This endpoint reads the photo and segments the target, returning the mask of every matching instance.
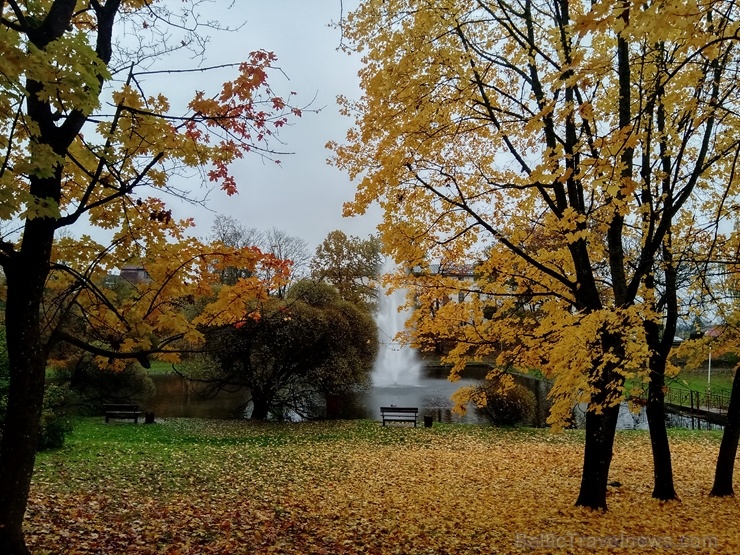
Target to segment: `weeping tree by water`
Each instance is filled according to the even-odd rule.
[[[340,299],[338,292],[330,284],[307,281],[298,281],[289,289],[285,299],[272,298],[244,305],[245,318],[238,323],[206,329],[205,357],[198,366],[184,366],[183,372],[191,378],[214,387],[227,389],[242,388],[249,390],[251,408],[250,418],[257,420],[282,417],[292,412],[303,418],[316,418],[324,413],[322,402],[327,395],[335,395],[369,387],[370,373],[377,350],[377,329],[370,315],[354,305]]]

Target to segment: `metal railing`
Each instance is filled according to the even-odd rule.
[[[724,391],[710,392],[712,391],[702,392],[689,389],[677,388],[666,388],[665,402],[680,407],[684,408],[691,412],[710,412],[720,414],[726,414],[729,406],[730,394]]]

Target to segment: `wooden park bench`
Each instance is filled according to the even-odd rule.
[[[104,404],[103,408],[105,415],[105,422],[108,423],[111,418],[116,419],[133,419],[135,423],[138,423],[138,419],[142,414],[137,404]]]
[[[391,406],[389,407],[380,407],[383,426],[385,426],[385,422],[412,422],[416,428],[419,409],[415,407],[401,407]]]

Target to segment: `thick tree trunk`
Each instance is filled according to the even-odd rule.
[[[23,246],[29,246],[20,253],[18,261],[7,274],[7,301],[5,319],[10,375],[7,412],[0,448],[0,553],[7,555],[28,554],[23,537],[22,528],[34,466],[45,384],[46,348],[40,336],[39,311],[48,265],[53,230],[38,221],[27,226]]]
[[[735,371],[730,400],[728,408],[727,419],[723,434],[716,466],[714,482],[710,496],[734,496],[733,483],[734,465],[740,438],[740,365]]]
[[[0,553],[7,555],[16,555],[28,553],[23,537],[22,526],[27,504],[34,464],[44,390],[45,373],[43,364],[27,364],[28,368],[13,367],[8,398],[8,403],[0,453]]]
[[[269,412],[269,403],[264,396],[252,394],[252,399],[253,405],[253,409],[251,419],[261,421],[267,420]]]
[[[653,460],[654,486],[652,497],[662,500],[671,500],[677,498],[673,478],[671,455],[665,420],[664,391],[664,373],[653,373],[650,380],[646,410],[649,426]]]
[[[606,496],[610,464],[612,459],[613,449],[619,405],[606,408],[599,415],[593,410],[589,410],[586,415],[586,435],[582,478],[580,490],[576,505],[596,509],[607,510]]]

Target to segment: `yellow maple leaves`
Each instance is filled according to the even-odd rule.
[[[555,380],[553,424],[566,421],[574,402],[590,400],[604,375],[611,382],[604,403],[610,406],[621,399],[624,380],[644,373],[649,360],[644,326],[664,320],[663,276],[710,244],[696,220],[718,222],[729,215],[724,199],[738,195],[736,163],[738,117],[735,73],[740,63],[732,41],[737,28],[734,2],[718,17],[716,1],[671,0],[637,8],[627,3],[526,3],[517,10],[502,2],[451,1],[435,5],[409,0],[364,3],[346,20],[347,47],[364,53],[360,74],[364,97],[342,105],[355,122],[344,143],[331,143],[334,164],[359,180],[356,198],[344,207],[347,214],[362,213],[374,202],[384,210],[383,237],[386,250],[411,271],[394,279],[415,289],[417,313],[409,328],[417,344],[428,349],[447,345],[447,359],[457,370],[468,360],[483,360],[520,369],[538,368]],[[470,276],[443,275],[446,265],[471,266]],[[680,287],[699,291],[703,286],[687,277]],[[724,230],[714,228],[721,244]]]
[[[169,192],[188,197],[187,188],[212,181],[231,195],[238,191],[230,167],[234,161],[255,149],[265,158],[272,156],[268,140],[291,117],[300,117],[300,110],[271,90],[267,79],[276,58],[272,53],[258,50],[241,63],[226,67],[234,76],[219,88],[195,91],[189,105],[173,107],[163,90],[147,91],[137,61],[131,60],[121,82],[115,82],[107,63],[114,51],[125,58],[126,46],[107,35],[115,18],[146,18],[154,7],[150,1],[129,0],[118,5],[97,3],[75,13],[50,12],[52,1],[1,7],[4,23],[0,28],[0,146],[4,155],[0,164],[0,219],[13,225],[26,220],[45,219],[62,229],[82,221],[107,232],[110,243],[64,233],[54,244],[45,310],[45,327],[52,336],[71,314],[85,324],[87,340],[115,354],[162,351],[172,361],[173,341],[197,342],[199,334],[183,307],[198,300],[206,303],[201,318],[209,322],[235,322],[244,317],[244,302],[267,295],[283,278],[284,263],[253,249],[235,249],[222,245],[209,245],[190,237],[191,219],[176,220],[162,198]],[[271,267],[270,279],[249,278],[229,287],[218,284],[213,270],[224,264],[256,271],[260,266]],[[147,278],[123,288],[110,288],[110,276],[133,262]],[[51,25],[53,17],[67,17],[50,42],[35,35],[36,26]],[[176,13],[159,7],[159,26]],[[23,237],[9,236],[8,248],[21,248]],[[174,183],[188,175],[189,186]],[[183,17],[194,16],[184,7]]]
[[[133,431],[130,425],[105,427],[102,419],[82,421],[66,449],[40,454],[26,526],[30,546],[37,551],[96,553],[181,553],[226,552],[238,554],[436,553],[467,555],[474,553],[569,553],[682,552],[735,553],[740,548],[737,499],[707,497],[719,437],[713,432],[672,434],[675,471],[682,501],[660,502],[650,498],[650,440],[645,432],[618,433],[609,496],[612,512],[591,511],[572,506],[571,493],[578,482],[583,432],[569,431],[554,436],[542,430],[505,430],[472,426],[437,425],[432,428],[385,427],[370,421],[257,425],[241,422],[170,419]]]

